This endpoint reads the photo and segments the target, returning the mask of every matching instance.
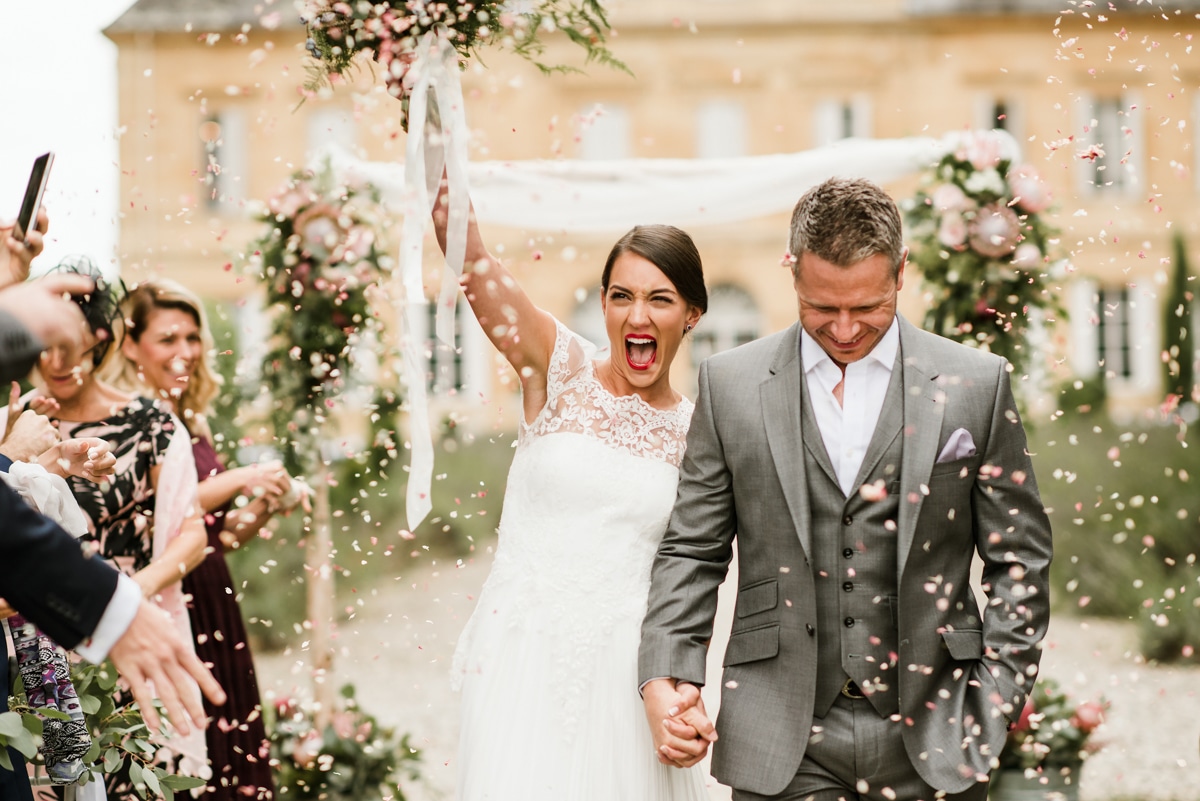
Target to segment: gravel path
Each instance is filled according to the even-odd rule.
[[[355,682],[364,706],[384,721],[412,734],[414,743],[424,751],[422,783],[406,789],[409,801],[449,801],[454,798],[455,752],[458,723],[458,695],[450,690],[447,672],[457,636],[471,610],[490,563],[490,553],[456,564],[455,560],[430,560],[365,594],[355,614],[337,632],[336,683]],[[1054,677],[1084,698],[1103,693],[1112,703],[1108,724],[1096,734],[1109,744],[1087,764],[1080,784],[1083,801],[1136,798],[1151,801],[1200,801],[1200,705],[1196,697],[1200,668],[1148,667],[1134,655],[1135,631],[1128,625],[1104,621],[1058,617],[1047,640],[1043,674]],[[311,691],[305,652],[299,649],[257,657],[263,694],[307,696]],[[731,581],[725,584],[709,673],[715,676],[727,634]],[[729,799],[728,789],[711,783],[713,801]],[[717,705],[705,695],[710,712]]]

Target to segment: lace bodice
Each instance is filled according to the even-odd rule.
[[[664,461],[678,467],[683,458],[687,430],[693,409],[693,403],[685,398],[672,410],[657,409],[637,395],[614,396],[596,379],[591,347],[558,322],[556,340],[547,376],[547,402],[533,423],[521,423],[518,447],[522,447],[532,438],[560,432],[578,433],[593,437],[608,446],[632,455]]]
[[[492,669],[514,628],[539,638],[552,678],[549,691],[564,712],[563,726],[573,730],[578,705],[568,702],[587,688],[589,666],[615,635],[626,639],[634,650],[646,604],[653,559],[670,517],[693,404],[685,398],[675,410],[657,410],[638,397],[614,397],[595,378],[588,344],[559,324],[548,380],[548,401],[533,422],[522,426],[507,485],[495,559],[477,607],[461,639],[455,659],[455,674]]]

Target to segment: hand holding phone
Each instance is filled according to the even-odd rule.
[[[19,214],[13,228],[13,237],[20,242],[24,242],[29,232],[33,230],[36,224],[37,214],[41,206],[50,170],[54,160],[54,152],[46,152],[35,160],[25,192]]]

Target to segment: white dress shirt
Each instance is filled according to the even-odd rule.
[[[138,583],[125,574],[119,574],[116,589],[91,636],[75,647],[74,651],[88,661],[97,664],[103,662],[110,650],[125,633],[139,610],[143,595]]]
[[[843,381],[842,370],[816,341],[805,330],[801,331],[801,365],[806,377],[814,417],[839,484],[845,496],[849,497],[857,488],[853,486],[874,433],[885,398],[899,345],[898,323],[894,320],[875,347],[861,359],[846,365],[844,376],[843,403],[839,404],[834,394],[835,387]]]

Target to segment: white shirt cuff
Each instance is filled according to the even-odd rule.
[[[110,650],[125,633],[139,610],[143,597],[140,587],[133,579],[124,574],[119,574],[116,589],[99,621],[93,634],[74,649],[76,653],[93,664],[98,664],[106,658]]]

